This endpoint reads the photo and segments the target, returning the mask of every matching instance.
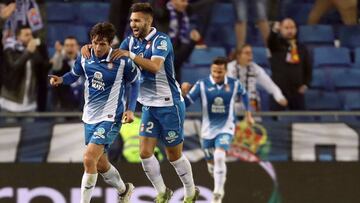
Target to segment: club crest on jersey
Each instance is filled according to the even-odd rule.
[[[108,69],[112,69],[114,66],[114,64],[112,63],[108,63],[107,65]]]
[[[103,91],[105,88],[105,83],[103,81],[103,76],[101,72],[97,71],[94,74],[93,78],[91,82],[91,87],[95,88],[95,89]]]
[[[151,45],[151,41],[149,41],[146,45],[146,47],[144,48],[149,49]]]
[[[212,103],[211,109],[212,113],[225,113],[225,108],[223,98],[220,97],[216,97],[214,100],[213,105]]]
[[[167,51],[167,41],[166,40],[162,40],[160,43],[160,45],[155,48],[162,50]]]
[[[230,86],[227,84],[225,84],[225,91],[228,92],[230,91]]]

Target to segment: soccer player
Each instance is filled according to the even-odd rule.
[[[139,72],[137,67],[133,66],[131,59],[123,57],[114,61],[110,61],[110,57],[113,50],[110,45],[115,35],[115,29],[113,25],[105,22],[96,24],[91,30],[90,35],[92,46],[90,58],[78,57],[71,71],[67,73],[62,77],[50,75],[50,83],[53,87],[62,84],[70,84],[76,81],[81,75],[86,77],[85,86],[85,102],[82,119],[85,124],[85,143],[87,146],[84,156],[83,162],[85,170],[82,180],[81,187],[81,203],[89,203],[97,180],[98,172],[103,176],[104,181],[117,189],[119,196],[119,202],[129,202],[130,196],[134,188],[133,184],[123,182],[118,171],[109,161],[107,156],[107,152],[116,137],[121,126],[121,122],[128,123],[133,121],[139,85],[138,78]],[[130,83],[130,89],[127,108],[125,102],[126,96],[125,87],[126,83]]]
[[[141,70],[139,102],[143,105],[142,110],[142,117],[140,133],[140,155],[144,171],[156,190],[158,194],[155,201],[161,203],[165,203],[169,201],[173,193],[170,189],[166,187],[160,172],[160,166],[158,161],[154,155],[154,149],[158,141],[162,142],[165,146],[165,149],[168,159],[175,169],[184,186],[184,203],[195,202],[199,194],[199,190],[194,184],[190,161],[182,154],[183,144],[183,126],[185,114],[185,106],[179,85],[175,79],[174,63],[174,51],[169,36],[156,30],[156,28],[151,27],[153,20],[153,10],[149,3],[134,3],[131,8],[130,24],[133,34],[124,40],[113,57],[128,56],[139,66]],[[82,52],[86,57],[87,48],[83,46]]]
[[[184,82],[181,87],[185,100],[186,106],[188,106],[198,98],[201,98],[202,108],[202,118],[201,139],[202,145],[208,165],[209,172],[213,176],[214,180],[213,203],[221,203],[225,193],[224,188],[226,177],[226,152],[229,148],[233,138],[235,129],[235,118],[234,104],[236,97],[241,96],[246,109],[245,118],[251,125],[254,122],[249,107],[248,95],[243,87],[238,80],[233,79],[226,76],[227,64],[226,58],[219,57],[214,60],[211,66],[211,72],[210,76],[196,82],[196,83],[192,88],[190,83]]]

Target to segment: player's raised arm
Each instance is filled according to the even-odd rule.
[[[127,95],[127,100],[126,98],[127,104],[127,110],[124,112],[122,122],[125,123],[131,123],[134,119],[134,113],[136,106],[137,99],[140,85],[138,77],[139,78],[140,73],[138,69],[135,64],[132,63],[129,58],[126,64],[124,72],[124,77],[127,83],[125,91],[125,95]]]

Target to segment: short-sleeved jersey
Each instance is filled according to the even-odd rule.
[[[108,55],[103,58],[98,58],[92,53],[90,59],[86,59],[82,56],[78,57],[71,71],[72,74],[76,76],[85,76],[84,93],[85,102],[83,112],[83,116],[82,118],[85,123],[92,124],[104,121],[120,121],[122,113],[125,109],[125,84],[133,82],[137,80],[139,73],[138,69],[132,63],[131,59],[124,57],[110,62],[110,57],[112,52],[112,48]]]
[[[157,31],[154,27],[152,30],[143,40],[141,40],[132,36],[127,37],[120,45],[120,49],[128,50],[134,53],[138,56],[149,59],[157,57],[158,58],[162,58],[164,61],[163,65],[159,71],[155,74],[145,70],[140,67],[141,71],[140,84],[140,90],[138,100],[140,103],[146,106],[162,107],[167,106],[172,106],[179,101],[183,101],[179,84],[175,79],[175,73],[173,61],[174,61],[174,54],[172,44],[168,35]]]
[[[201,97],[202,109],[202,122],[201,137],[205,139],[211,139],[215,138],[219,134],[224,133],[228,133],[233,135],[235,130],[235,118],[234,103],[237,96],[246,94],[246,91],[243,87],[239,82],[240,81],[227,77],[225,77],[224,83],[221,85],[216,84],[211,76],[210,77],[197,81],[195,84],[187,95],[187,100],[193,103],[197,98]]]

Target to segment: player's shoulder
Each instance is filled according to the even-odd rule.
[[[159,40],[170,40],[170,37],[166,34],[162,32],[158,31],[157,31],[155,35],[155,39],[156,38]]]

